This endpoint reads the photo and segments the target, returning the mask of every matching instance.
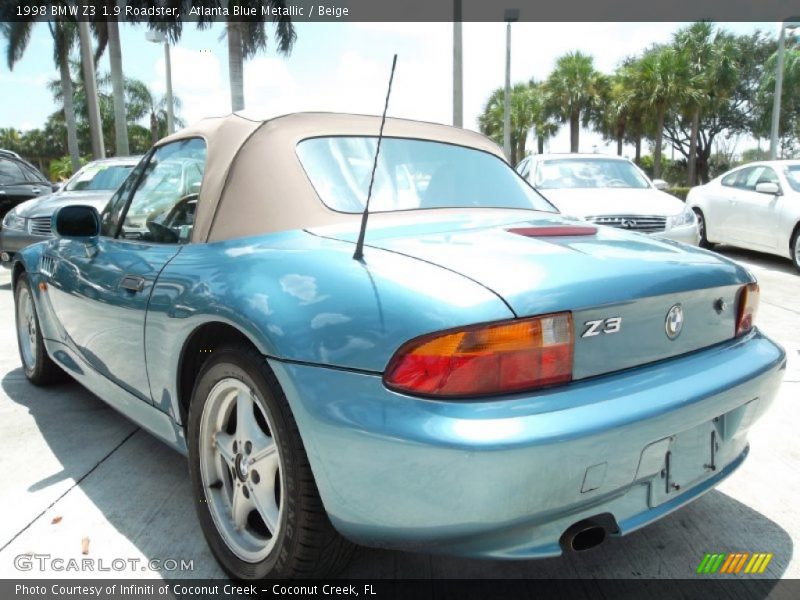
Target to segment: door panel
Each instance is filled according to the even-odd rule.
[[[741,217],[737,241],[750,247],[773,250],[776,246],[776,231],[778,216],[778,196],[742,190],[738,206],[738,213]]]
[[[150,296],[159,273],[191,238],[198,188],[187,195],[185,171],[191,168],[196,180],[201,181],[205,163],[205,142],[198,138],[190,138],[157,147],[137,166],[106,207],[101,218],[102,235],[89,243],[79,240],[56,239],[51,249],[56,262],[52,274],[50,300],[64,333],[65,340],[95,371],[142,399],[152,403],[146,366],[145,347],[145,321]]]
[[[71,346],[93,369],[142,399],[150,401],[144,354],[144,330],[146,310],[152,288],[160,271],[182,248],[177,245],[146,244],[101,237],[96,245],[87,246],[84,242],[69,240],[58,240],[57,259],[53,274],[49,279],[49,295],[56,315],[66,335],[64,342]],[[126,285],[132,281],[137,282],[136,286]]]
[[[710,186],[706,193],[705,212],[707,238],[713,242],[725,242],[731,240],[731,208],[736,201],[738,191],[735,187],[722,185]]]
[[[726,206],[722,206],[720,210],[724,213],[723,224],[723,241],[739,245],[747,245],[747,229],[749,225],[747,212],[747,204],[742,201],[747,192],[748,181],[756,179],[761,167],[745,167],[734,173],[732,179],[732,185],[726,188],[728,201]]]
[[[768,166],[758,165],[743,170],[741,175],[737,180],[738,194],[731,210],[732,232],[732,241],[746,247],[757,249],[774,249],[776,242],[776,232],[778,213],[778,196],[756,192],[755,188],[758,183],[767,182],[779,183],[776,172]]]

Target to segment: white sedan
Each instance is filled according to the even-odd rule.
[[[598,154],[543,154],[526,157],[517,167],[517,171],[563,214],[584,219],[597,224],[627,229],[698,246],[700,236],[695,214],[679,199],[661,190],[668,184],[661,180],[650,181],[641,169],[625,158]]]
[[[702,246],[711,247],[716,243],[724,243],[789,258],[793,261],[795,267],[800,271],[800,161],[766,161],[744,165],[726,173],[704,185],[692,188],[687,198],[687,205],[696,213],[700,225]]]

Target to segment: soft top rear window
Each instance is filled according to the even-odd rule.
[[[434,208],[499,208],[528,209],[556,212],[554,208],[497,156],[476,149],[439,142],[404,138],[382,138],[369,211],[382,212]],[[298,144],[297,153],[304,168],[323,203],[330,208],[339,212],[358,213],[364,210],[378,137],[342,137],[308,138]]]

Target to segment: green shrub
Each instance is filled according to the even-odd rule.
[[[74,174],[72,168],[71,159],[68,155],[61,158],[52,160],[49,166],[49,175],[51,181],[64,181],[70,178]],[[82,166],[88,163],[88,159],[81,156],[80,161],[81,166]]]
[[[685,202],[689,191],[692,188],[686,187],[674,187],[668,188],[665,191],[680,199]]]

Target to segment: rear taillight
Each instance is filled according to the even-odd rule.
[[[434,396],[479,396],[508,393],[567,382],[572,379],[573,341],[572,313],[556,313],[537,317],[471,327],[428,335],[407,342],[397,351],[387,367],[384,380],[387,387],[405,393]]]
[[[757,283],[751,283],[742,287],[739,292],[737,304],[736,335],[738,336],[751,330],[754,325],[755,318],[758,307],[760,295],[759,287]]]

